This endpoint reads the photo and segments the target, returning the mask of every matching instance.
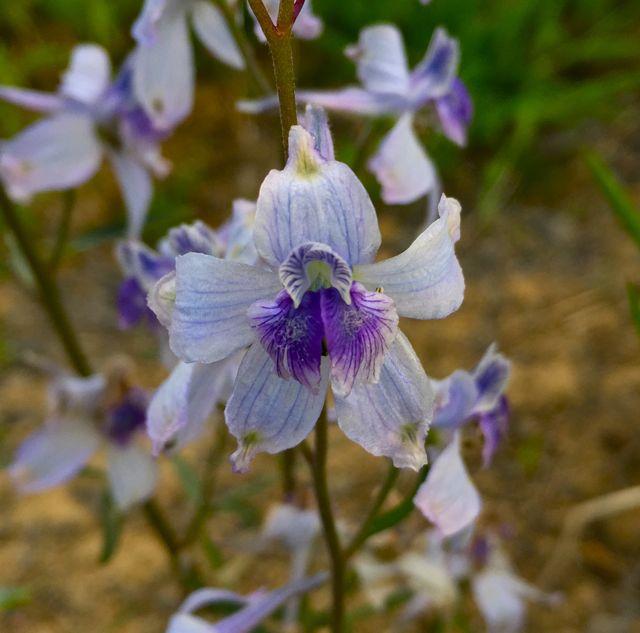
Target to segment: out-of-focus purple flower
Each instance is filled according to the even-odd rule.
[[[442,381],[433,381],[436,396],[433,425],[437,428],[455,430],[471,419],[478,419],[484,437],[483,458],[485,466],[489,465],[497,447],[507,430],[509,413],[508,403],[504,394],[509,380],[511,369],[511,362],[496,350],[495,345],[490,345],[477,367],[472,371],[458,370]]]
[[[35,493],[62,484],[79,472],[88,462],[100,446],[105,446],[107,454],[107,472],[113,497],[118,507],[123,510],[151,496],[156,484],[156,465],[151,457],[138,443],[144,430],[148,395],[139,388],[118,385],[115,398],[109,380],[102,374],[81,378],[60,374],[53,379],[50,391],[50,411],[44,428],[27,438],[18,450],[9,472],[20,493]]]
[[[301,9],[295,19],[292,31],[297,38],[304,40],[316,39],[322,33],[324,26],[322,20],[314,14],[311,5],[311,0],[306,0],[302,5]],[[280,4],[279,0],[263,0],[266,8],[274,23],[276,23]],[[251,12],[254,19],[254,31],[257,38],[262,42],[266,42],[266,38],[259,24]]]
[[[311,577],[293,582],[279,589],[270,592],[258,591],[246,597],[229,591],[216,589],[202,589],[195,592],[188,597],[171,620],[166,633],[249,633],[253,630],[279,607],[290,598],[310,592],[323,584],[327,578],[326,574],[322,573]],[[220,620],[214,624],[210,624],[192,613],[206,606],[222,602],[227,603],[235,603],[241,606],[240,610]]]
[[[168,134],[170,130],[161,131],[152,124],[132,94],[130,60],[125,63],[118,77],[112,83],[110,62],[105,50],[95,44],[85,44],[74,47],[69,68],[64,74],[57,94],[50,94],[0,85],[0,98],[32,110],[47,113],[47,117],[30,126],[12,139],[0,143],[0,177],[9,195],[15,200],[25,201],[38,192],[73,188],[90,179],[97,171],[104,156],[110,160],[128,210],[128,235],[135,238],[141,231],[152,195],[151,173],[160,177],[166,175],[170,166],[160,155],[159,144]]]
[[[267,267],[249,266],[193,252],[177,259],[174,282],[175,302],[169,329],[171,346],[176,355],[187,362],[215,363],[249,346],[224,413],[230,430],[240,445],[232,458],[236,469],[244,471],[257,451],[276,453],[299,444],[314,427],[324,403],[328,382],[332,384],[339,427],[372,454],[389,456],[398,467],[419,468],[426,460],[424,444],[432,407],[430,384],[413,349],[397,328],[398,315],[421,319],[442,318],[456,309],[462,301],[465,282],[453,248],[459,235],[459,203],[442,197],[440,216],[404,253],[383,262],[372,263],[381,240],[374,208],[362,185],[346,165],[322,157],[311,134],[298,125],[290,131],[289,159],[284,170],[271,172],[264,181],[258,198],[254,238],[257,251]]]
[[[348,47],[345,53],[355,61],[361,85],[333,91],[298,90],[296,95],[299,101],[316,104],[334,110],[371,116],[392,115],[398,119],[396,124],[384,138],[368,165],[382,186],[382,199],[389,204],[406,204],[428,194],[438,196],[439,184],[435,168],[415,133],[413,122],[415,114],[428,104],[434,104],[443,131],[451,140],[460,145],[466,144],[466,132],[472,116],[471,100],[464,85],[457,76],[459,57],[459,45],[443,28],[436,29],[424,59],[412,70],[409,69],[401,33],[394,25],[382,24],[365,28],[361,31],[358,44]],[[258,102],[241,102],[238,108],[250,112],[258,112],[275,106],[274,99],[268,98]]]
[[[133,61],[133,82],[135,94],[151,121],[160,129],[171,129],[185,118],[192,110],[194,87],[194,67],[193,54],[188,32],[190,22],[199,40],[217,59],[236,69],[244,69],[244,60],[220,8],[207,0],[145,0],[143,8],[131,31],[138,44]]]

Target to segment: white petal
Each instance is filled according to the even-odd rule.
[[[10,103],[38,112],[52,112],[62,109],[65,104],[65,100],[59,96],[43,92],[6,86],[0,86],[0,99],[4,100]]]
[[[399,120],[391,131],[386,135],[376,153],[368,163],[369,170],[373,172],[382,186],[382,199],[389,204],[406,204],[414,201],[430,192],[436,186],[437,180],[434,166],[417,138],[413,129],[412,114],[405,114]]]
[[[126,447],[110,445],[107,456],[108,464],[107,468],[109,481],[116,505],[123,511],[135,503],[146,500],[153,494],[157,479],[157,466],[152,457],[139,446],[132,444]]]
[[[428,520],[433,522],[446,537],[456,533],[470,525],[479,514],[481,506],[479,494],[468,474],[460,453],[460,434],[456,433],[453,440],[438,457],[432,466],[427,478],[418,491],[414,499],[415,504]]]
[[[111,66],[108,54],[102,47],[94,44],[83,44],[76,46],[73,50],[70,65],[63,75],[60,89],[60,93],[65,96],[89,105],[96,104],[108,88],[111,78]]]
[[[192,21],[194,29],[200,40],[215,57],[232,67],[238,69],[243,69],[245,65],[244,60],[233,36],[228,27],[221,11],[207,0],[199,0],[192,7]]]

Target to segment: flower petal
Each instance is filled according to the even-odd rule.
[[[433,423],[433,427],[455,429],[469,418],[472,414],[473,408],[478,398],[478,390],[472,376],[464,370],[457,370],[444,380],[437,383],[436,394],[436,402]]]
[[[120,284],[117,294],[117,300],[118,322],[121,329],[129,329],[135,326],[144,318],[148,315],[153,319],[153,315],[147,306],[146,297],[146,292],[135,277],[128,277]]]
[[[156,282],[147,295],[147,305],[159,322],[168,329],[170,328],[175,308],[176,296],[176,273],[173,271],[164,276]]]
[[[145,291],[149,291],[160,278],[174,269],[174,258],[165,256],[153,250],[143,243],[137,240],[131,239],[117,243],[116,255],[121,268],[125,274],[136,278],[141,286]]]
[[[432,413],[433,396],[428,379],[420,362],[406,337],[399,331],[394,342],[386,356],[377,384],[357,385],[346,399],[336,395],[336,410],[339,426],[347,436],[373,455],[390,457],[397,468],[410,468],[417,470],[427,462],[424,443]]]
[[[103,47],[94,44],[82,44],[73,48],[70,65],[63,75],[59,92],[62,95],[88,105],[95,105],[108,89],[111,79],[111,66],[108,54]]]
[[[366,90],[375,93],[392,93],[406,95],[409,88],[409,73],[404,45],[401,33],[395,26],[388,24],[382,24],[361,29],[358,44],[347,48],[346,55],[357,62],[357,71],[358,77]]]
[[[446,94],[436,100],[436,107],[438,115],[443,131],[448,138],[460,146],[466,145],[467,135],[467,129],[473,115],[473,107],[470,96],[465,86],[460,79],[456,78],[452,84],[451,90]]]
[[[191,11],[193,27],[201,42],[217,59],[230,66],[240,70],[245,67],[245,62],[234,38],[228,27],[221,11],[209,1],[199,0],[193,4]]]
[[[377,384],[384,359],[397,334],[399,320],[393,301],[382,293],[368,291],[356,281],[351,288],[351,301],[348,305],[334,288],[322,291],[322,317],[332,370],[331,374],[332,388],[335,394],[344,397],[348,395],[355,384]]]
[[[511,362],[503,355],[496,351],[496,345],[492,344],[487,350],[476,368],[474,369],[473,374],[479,393],[479,397],[474,407],[474,413],[482,413],[490,411],[496,407],[507,386],[511,372]]]
[[[460,205],[456,200],[443,197],[439,206],[440,218],[429,226],[414,242],[408,249],[399,255],[384,261],[354,268],[354,277],[370,288],[382,287],[384,292],[395,301],[398,313],[402,316],[421,319],[443,318],[457,309],[463,300],[464,290],[464,280],[460,266],[455,254],[454,245],[459,236]]]
[[[62,419],[49,422],[45,428],[28,437],[18,449],[15,459],[9,467],[9,474],[20,492],[25,494],[38,492],[59,485],[77,474],[97,450],[100,438],[89,420],[80,420]]]
[[[315,91],[311,90],[300,90],[295,93],[298,102],[314,104],[332,110],[344,112],[351,112],[371,116],[404,112],[410,106],[405,96],[394,93],[373,93],[358,87],[348,87],[340,90]],[[240,102],[239,107],[241,111],[258,112],[268,109],[266,100],[254,102]]]
[[[380,235],[375,211],[366,190],[348,166],[337,161],[326,161],[315,151],[313,137],[302,126],[292,126],[289,137],[289,158],[283,171],[272,170],[262,184],[258,200],[255,227],[255,241],[259,254],[270,264],[276,266],[283,262],[292,250],[305,242],[320,242],[329,246],[350,264],[372,262],[380,243]]]
[[[254,343],[249,349],[241,364],[232,395],[225,410],[226,421],[230,431],[238,440],[238,448],[232,456],[232,462],[235,470],[242,472],[247,470],[252,459],[257,452],[277,453],[300,443],[314,427],[324,404],[329,378],[329,367],[325,360],[321,366],[322,381],[316,393],[294,380],[284,380],[277,375],[273,362],[260,343]]]
[[[160,386],[152,397],[147,414],[147,431],[153,443],[153,451],[156,455],[167,449],[178,449],[197,438],[203,432],[204,424],[224,395],[228,393],[231,376],[229,370],[229,361],[225,360],[209,364],[189,363],[178,363],[169,376]]]
[[[326,160],[335,160],[335,155],[334,146],[326,112],[323,108],[312,105],[307,105],[304,114],[299,117],[299,123],[314,137],[314,149]]]
[[[175,5],[182,0],[145,0],[142,10],[132,27],[132,35],[137,42],[144,45],[151,45],[155,41],[158,31],[158,25],[162,18],[168,13],[175,11]]]
[[[192,252],[199,253],[221,257],[223,256],[224,248],[222,241],[215,231],[203,222],[197,221],[191,224],[183,224],[170,230],[166,239],[166,246],[169,252],[177,256]]]
[[[468,474],[460,453],[460,440],[459,433],[455,433],[453,440],[442,452],[433,464],[426,480],[421,486],[414,499],[414,503],[427,519],[433,522],[445,536],[453,535],[470,525],[480,513],[481,503],[478,492]]]
[[[9,86],[0,86],[0,99],[36,112],[53,112],[62,109],[65,104],[65,100],[59,96],[54,94],[26,89],[17,88]]]
[[[450,37],[444,28],[440,28],[435,31],[423,60],[415,68],[410,75],[411,91],[411,99],[415,107],[419,107],[427,101],[444,96],[450,91],[458,69],[460,54],[459,45],[456,39]]]
[[[133,83],[135,95],[156,128],[163,130],[171,129],[189,114],[193,106],[194,74],[193,55],[184,11],[175,10],[162,15],[156,24],[157,34],[151,43],[138,45],[134,54],[133,69]]]
[[[367,166],[369,170],[373,172],[382,186],[382,199],[388,204],[406,204],[414,201],[430,192],[436,186],[437,180],[434,166],[417,138],[413,129],[412,114],[405,114],[398,121],[391,131],[385,136],[376,153],[369,161]]]
[[[33,124],[12,139],[0,144],[0,174],[9,195],[16,200],[28,200],[33,194],[43,191],[62,190],[78,186],[93,176],[100,164],[102,155],[102,147],[95,133],[92,120],[87,116],[70,114],[57,114]]]
[[[308,293],[304,296],[300,305],[296,307],[286,291],[281,291],[274,301],[258,301],[249,308],[247,315],[262,345],[271,357],[278,375],[284,379],[292,378],[313,391],[317,390],[321,381],[321,372],[322,342],[324,333],[320,307],[320,296],[316,293]]]
[[[317,290],[324,287],[335,287],[345,303],[351,303],[350,291],[352,282],[352,276],[351,269],[346,262],[329,247],[323,244],[308,242],[293,250],[279,268],[279,277],[285,289],[293,301],[296,309],[299,305],[308,289]]]
[[[256,338],[245,313],[250,305],[258,300],[276,295],[281,286],[276,274],[256,267],[197,253],[190,253],[176,258],[176,295],[175,306],[171,320],[170,338],[171,348],[178,357],[186,361],[208,363],[221,360],[237,350],[250,344]]]
[[[132,444],[123,447],[110,443],[107,454],[107,472],[112,493],[116,504],[120,510],[125,510],[134,504],[145,500],[153,494],[157,480],[157,466],[152,457],[139,446]]]
[[[508,402],[506,397],[502,396],[493,410],[480,415],[479,424],[484,440],[482,452],[483,462],[484,468],[489,466],[497,449],[508,430],[510,410]]]
[[[110,159],[126,205],[128,220],[127,235],[129,239],[137,239],[141,234],[146,218],[149,206],[153,193],[153,187],[151,177],[145,168],[131,155],[125,152],[109,151],[108,155]]]

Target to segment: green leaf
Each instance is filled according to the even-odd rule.
[[[639,334],[640,334],[640,286],[629,283],[627,286],[627,290],[629,301],[631,314],[633,322]]]
[[[207,559],[212,569],[220,569],[224,564],[224,558],[220,549],[207,534],[203,534],[200,538],[200,544]]]
[[[98,560],[102,564],[109,562],[117,550],[119,544],[125,517],[119,512],[109,491],[105,490],[102,495],[100,507],[100,521],[103,539],[101,552]]]
[[[594,179],[607,200],[613,211],[618,218],[625,230],[640,248],[640,212],[633,204],[627,194],[623,186],[611,170],[598,155],[592,154],[587,157],[587,161]]]
[[[200,505],[203,501],[203,496],[201,483],[197,473],[188,462],[178,455],[175,455],[171,457],[171,462],[183,488],[189,499],[196,505]]]
[[[21,587],[0,587],[0,612],[12,610],[29,603],[32,599],[30,592],[27,588]]]

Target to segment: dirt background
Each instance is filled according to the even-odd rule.
[[[444,321],[403,324],[431,376],[442,377],[458,367],[472,368],[492,340],[513,360],[514,372],[509,392],[513,413],[509,436],[489,470],[479,469],[479,443],[472,429],[467,435],[469,463],[485,501],[484,521],[511,535],[505,545],[522,577],[564,594],[563,602],[555,609],[531,605],[526,631],[569,633],[640,633],[640,510],[623,513],[589,526],[579,544],[577,558],[562,552],[553,578],[540,578],[551,557],[568,510],[581,501],[633,485],[640,481],[640,439],[637,431],[640,406],[639,342],[629,315],[624,282],[638,277],[639,256],[593,187],[582,160],[557,154],[551,137],[547,157],[558,162],[558,176],[539,190],[517,193],[500,209],[493,227],[485,229],[474,212],[474,176],[479,168],[474,157],[450,178],[446,191],[464,201],[463,236],[458,249],[468,285],[463,308]],[[0,618],[0,630],[15,633],[76,633],[80,631],[146,633],[162,632],[181,595],[162,552],[136,511],[128,520],[118,553],[107,566],[96,563],[102,541],[97,521],[100,480],[88,474],[50,493],[19,499],[5,477],[0,478],[0,586],[28,587],[32,600]],[[233,96],[204,87],[199,93],[196,113],[166,150],[181,175],[193,169],[204,176],[187,196],[194,215],[215,225],[224,218],[233,196],[253,197],[267,170],[279,164],[275,119],[251,121],[233,112]],[[249,476],[236,477],[222,464],[217,489],[228,502],[207,524],[207,533],[220,544],[224,565],[208,573],[208,583],[249,589],[281,583],[285,573],[284,554],[256,551],[254,533],[269,504],[279,498],[275,460],[262,456]],[[119,276],[109,243],[66,257],[59,279],[69,309],[96,367],[117,351],[135,357],[140,381],[151,388],[165,375],[156,358],[156,341],[144,332],[123,333],[117,329],[113,302]],[[0,384],[0,421],[3,463],[7,463],[17,443],[41,423],[45,401],[44,382],[20,362],[29,349],[61,360],[60,351],[35,301],[14,281],[5,277],[0,281],[0,321],[6,342]],[[330,479],[339,515],[345,523],[357,523],[382,476],[384,465],[332,430]],[[582,131],[632,183],[640,165],[637,115],[605,129],[594,123]],[[109,174],[103,174],[97,182],[82,188],[74,217],[74,236],[99,225],[122,208]],[[409,244],[423,216],[420,208],[381,210],[385,255],[397,252]],[[159,501],[179,527],[190,509],[169,463],[163,463]],[[58,199],[45,197],[37,202],[36,214],[48,227],[57,210]],[[483,626],[470,603],[466,629],[453,624],[449,630],[483,631]],[[374,618],[358,623],[356,633],[383,630],[385,621]],[[405,541],[427,525],[415,515],[405,529]],[[187,454],[200,466],[206,453],[205,440]],[[414,631],[431,630],[425,620]]]

